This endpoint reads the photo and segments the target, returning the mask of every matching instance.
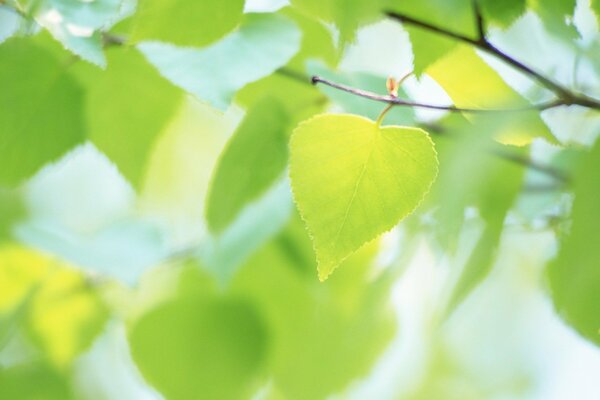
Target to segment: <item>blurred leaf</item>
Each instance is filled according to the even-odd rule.
[[[182,92],[161,77],[135,49],[121,48],[108,49],[109,67],[105,72],[85,65],[79,65],[78,73],[87,90],[86,116],[88,123],[88,135],[91,141],[115,163],[121,172],[138,190],[144,179],[149,155],[158,135],[162,132],[181,104]]]
[[[33,174],[46,163],[57,159],[68,150],[83,140],[84,132],[82,91],[76,81],[66,74],[66,68],[47,51],[37,46],[31,39],[21,38],[12,38],[0,46],[0,124],[0,157],[2,164],[0,171],[0,183],[14,185]]]
[[[137,12],[134,17],[131,40],[135,42],[146,40],[155,40],[183,46],[202,46],[212,43],[234,29],[241,22],[244,5],[244,0],[140,0]]]
[[[176,400],[187,400],[197,398],[220,400],[248,398],[256,388],[267,353],[268,346],[267,333],[259,314],[251,304],[240,299],[232,297],[219,298],[185,297],[162,304],[143,316],[130,328],[129,339],[133,357],[145,378],[169,399]]]
[[[83,276],[64,263],[40,253],[17,246],[5,246],[0,249],[0,316],[4,317],[17,313],[18,319],[17,324],[25,326],[30,337],[41,350],[43,355],[54,365],[61,368],[69,365],[75,356],[88,347],[101,329],[107,316],[107,310],[88,286]]]
[[[6,238],[11,235],[13,225],[21,219],[25,217],[27,213],[20,193],[0,188],[0,243]]]
[[[8,7],[0,5],[0,44],[18,32],[22,22],[22,18]]]
[[[50,367],[42,363],[34,363],[32,364],[15,366],[7,369],[0,369],[0,398],[14,400],[66,400],[75,399],[68,382],[65,377],[59,374]]]
[[[465,108],[488,109],[500,109],[523,108],[532,106],[527,100],[515,91],[489,66],[480,58],[472,48],[460,44],[453,52],[437,62],[427,70],[428,74],[437,81],[453,100],[456,106]],[[537,110],[527,111],[480,114],[468,116],[472,121],[482,125],[503,125],[502,129],[495,129],[497,138],[501,143],[521,146],[530,143],[533,138],[538,137],[544,138],[551,143],[558,143],[541,118]]]
[[[247,84],[269,75],[289,61],[298,50],[300,45],[300,33],[296,26],[286,18],[275,14],[247,14],[240,28],[213,45],[202,49],[180,48],[171,45],[154,42],[141,43],[138,47],[151,63],[157,67],[163,76],[190,93],[220,109],[227,109],[235,93]]]
[[[123,283],[132,286],[137,284],[141,275],[148,269],[161,263],[168,254],[164,236],[156,224],[131,218],[118,221],[84,235],[47,222],[34,220],[20,225],[16,228],[15,234],[18,239],[32,246],[57,255],[81,267],[99,274],[117,279]]]
[[[504,28],[509,27],[518,18],[525,13],[527,0],[505,0],[501,1],[493,0],[478,0],[481,10],[482,15],[486,22],[490,22]]]
[[[312,237],[318,263],[319,278],[324,281],[344,259],[365,244],[391,228],[416,208],[429,189],[437,173],[437,157],[432,143],[427,133],[419,129],[394,126],[380,128],[375,122],[362,117],[351,115],[331,115],[323,114],[306,121],[293,132],[290,147],[291,151],[290,174],[295,201]]]
[[[286,230],[255,256],[236,276],[232,288],[233,292],[251,298],[256,301],[269,326],[272,346],[269,366],[275,391],[284,399],[323,399],[346,388],[351,382],[367,374],[394,334],[394,316],[389,303],[390,282],[385,279],[371,279],[373,270],[371,264],[379,243],[371,243],[347,259],[335,278],[320,284],[314,277],[315,264],[310,241],[300,220],[297,216]]]
[[[356,31],[361,25],[374,21],[377,17],[381,17],[382,8],[384,1],[380,0],[291,0],[291,4],[307,14],[324,21],[334,23],[340,33],[339,40],[341,50],[347,44],[351,42],[355,39]]]
[[[257,103],[251,108],[227,144],[213,173],[212,183],[209,189],[206,207],[206,215],[209,228],[215,233],[222,232],[235,218],[246,204],[259,197],[282,174],[287,162],[288,151],[287,146],[289,122],[289,118],[285,109],[276,99],[266,98]]]
[[[300,29],[302,33],[301,47],[297,54],[288,63],[287,67],[299,71],[305,71],[305,61],[309,59],[320,59],[328,65],[335,65],[338,60],[336,47],[333,41],[332,32],[321,22],[306,16],[291,7],[287,7],[281,11],[282,14],[292,19]]]
[[[107,63],[103,48],[102,38],[100,32],[92,32],[91,34],[83,36],[73,34],[69,29],[68,23],[64,21],[55,21],[48,19],[37,18],[37,22],[49,31],[53,38],[60,42],[64,48],[85,60],[101,68],[105,68]]]
[[[383,95],[387,95],[385,83],[387,79],[367,73],[345,73],[341,71],[332,71],[318,62],[308,62],[308,70],[310,75],[317,75],[327,79],[333,80],[338,83],[362,89]],[[373,120],[376,120],[380,113],[385,108],[385,104],[358,96],[324,85],[319,85],[319,90],[322,92],[337,105],[342,107],[348,113],[361,115]],[[409,126],[415,124],[415,117],[414,110],[408,107],[395,107],[386,114],[385,120],[387,124]],[[399,95],[400,98],[406,98],[406,93],[400,88]]]
[[[202,243],[197,253],[198,258],[202,261],[203,266],[212,271],[220,283],[227,283],[234,275],[241,264],[259,248],[279,231],[289,219],[293,208],[289,184],[286,178],[276,183],[259,199],[249,204],[229,226],[224,231],[217,235],[207,237]]]
[[[558,255],[548,270],[550,285],[555,306],[562,317],[582,335],[600,346],[600,315],[598,311],[600,303],[600,247],[592,243],[600,234],[600,216],[598,209],[600,202],[600,141],[597,141],[592,150],[582,162],[575,179],[575,197],[572,213],[572,225],[569,233],[562,238]]]
[[[543,23],[546,30],[561,39],[568,41],[578,39],[580,35],[572,21],[575,12],[576,4],[576,0],[527,0],[531,9],[538,14]]]
[[[21,303],[36,284],[38,284],[48,272],[49,262],[48,258],[38,253],[26,249],[20,246],[4,244],[0,248],[0,314],[5,314],[9,313]]]
[[[252,107],[255,103],[266,97],[276,98],[285,109],[291,119],[290,126],[295,126],[300,122],[324,110],[326,103],[326,98],[310,83],[307,75],[306,82],[282,73],[276,73],[253,83],[249,84],[237,93],[236,102],[248,108]]]
[[[35,342],[44,352],[52,363],[58,367],[68,367],[77,355],[88,348],[96,337],[101,331],[108,316],[108,311],[96,294],[88,285],[85,278],[78,272],[63,264],[49,275],[32,299],[28,316],[28,324],[29,332]]]
[[[597,18],[599,24],[600,22],[600,0],[591,0],[591,7]]]
[[[435,139],[440,162],[440,172],[428,198],[428,203],[435,208],[435,234],[443,249],[451,255],[455,250],[467,210],[474,206],[483,221],[483,232],[462,269],[458,281],[452,290],[446,312],[450,313],[488,274],[495,260],[495,252],[498,246],[507,213],[514,203],[521,189],[524,173],[524,167],[503,159],[493,152],[497,149],[490,137],[496,136],[497,126],[478,121],[472,124],[459,114],[452,114],[440,122],[442,131]],[[497,145],[503,151],[517,154],[524,153],[523,149],[513,146]]]
[[[474,15],[471,0],[432,0],[414,1],[390,0],[390,10],[399,12],[421,21],[470,37],[475,37],[476,33]],[[405,25],[411,40],[414,57],[414,72],[418,77],[433,63],[451,51],[456,45],[456,40],[447,38],[439,34],[430,32],[419,28]]]
[[[87,0],[47,0],[49,4],[59,12],[63,18],[80,27],[95,28],[106,28],[115,20],[122,6],[123,0],[95,0],[91,1]]]

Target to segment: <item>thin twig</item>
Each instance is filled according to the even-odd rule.
[[[485,35],[477,39],[472,38],[420,20],[415,19],[409,16],[397,12],[389,11],[385,14],[391,18],[403,23],[415,26],[425,30],[469,44],[498,58],[529,76],[554,93],[560,98],[562,105],[578,105],[593,109],[600,110],[600,101],[592,98],[584,94],[574,93],[568,89],[537,72],[520,61],[505,53],[496,47],[487,40]],[[480,15],[477,19],[481,19],[481,30],[483,30],[483,21]]]
[[[475,17],[475,21],[477,29],[478,35],[478,41],[481,42],[486,42],[486,37],[483,17],[481,13],[481,12],[478,0],[473,0],[473,6]]]
[[[318,76],[313,76],[311,80],[313,84],[321,83],[334,88],[362,97],[385,103],[402,106],[439,110],[454,112],[475,113],[508,112],[519,112],[535,110],[544,110],[564,105],[565,103],[559,99],[544,103],[520,108],[492,109],[463,108],[450,105],[435,105],[417,102],[409,101],[386,95],[382,95],[356,88],[333,82]]]

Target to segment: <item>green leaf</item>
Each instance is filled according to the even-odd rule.
[[[493,0],[478,0],[480,5],[481,11],[485,21],[488,22],[493,23],[503,28],[507,28],[519,17],[524,14],[526,7],[526,0],[505,0],[501,1]]]
[[[220,109],[227,108],[236,92],[247,84],[269,75],[287,63],[299,49],[301,36],[297,27],[286,18],[276,14],[247,14],[240,28],[212,46],[201,49],[179,48],[166,44],[151,42],[143,43],[138,46],[150,62],[158,68],[163,76],[190,93]]]
[[[135,42],[146,40],[157,40],[183,46],[203,46],[215,41],[234,29],[241,22],[245,0],[141,0],[138,6],[138,10],[134,18],[131,39]]]
[[[170,400],[186,400],[201,397],[205,399],[236,399],[249,398],[265,360],[267,345],[266,331],[260,316],[252,305],[235,298],[209,299],[189,296],[164,303],[143,316],[130,330],[129,340],[133,357],[145,378]]]
[[[548,273],[555,307],[562,317],[582,335],[600,346],[600,313],[598,312],[600,303],[600,247],[594,243],[600,235],[600,214],[597,209],[600,204],[600,141],[597,141],[594,147],[584,160],[575,178],[575,198],[572,211],[572,225],[569,233],[562,240],[557,258],[549,267]]]
[[[429,189],[437,174],[437,159],[433,144],[426,132],[415,128],[392,126],[382,128],[369,119],[352,115],[332,115],[322,114],[302,123],[293,133],[290,146],[291,150],[290,175],[296,203],[311,235],[318,262],[319,279],[325,280],[344,259],[365,244],[393,227],[416,208]]]
[[[591,7],[597,18],[598,23],[600,23],[600,0],[591,0]]]
[[[180,105],[183,97],[181,91],[162,78],[137,50],[128,48],[113,48],[108,51],[109,65],[105,71],[82,65],[78,72],[87,89],[86,115],[88,124],[88,138],[115,163],[121,172],[136,188],[140,188],[143,182],[149,154],[157,138]]]
[[[246,204],[258,198],[282,173],[287,163],[287,131],[289,123],[289,117],[285,109],[277,100],[267,98],[258,102],[249,111],[227,144],[215,169],[208,195],[206,206],[206,215],[209,228],[214,232],[221,232],[232,222]]]
[[[500,109],[523,108],[530,107],[531,103],[514,90],[488,65],[480,58],[472,48],[460,44],[453,52],[437,62],[427,70],[427,74],[437,81],[451,98],[456,106],[465,108],[488,109]],[[552,143],[558,143],[541,118],[537,110],[509,112],[502,113],[500,118],[494,113],[471,115],[467,116],[475,123],[496,125],[501,124],[505,125],[497,131],[496,139],[505,144],[510,144],[520,146],[528,144],[536,137],[541,137]]]
[[[80,85],[66,73],[66,66],[61,64],[52,54],[34,44],[31,39],[13,38],[0,46],[0,124],[0,157],[2,164],[0,171],[0,183],[14,185],[33,174],[46,163],[57,159],[74,146],[82,142],[84,137],[83,106],[84,101]]]
[[[4,399],[23,400],[37,399],[52,400],[70,400],[75,398],[66,378],[51,367],[39,361],[36,362],[18,365],[4,369],[0,369],[0,398]]]

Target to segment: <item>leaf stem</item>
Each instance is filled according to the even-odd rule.
[[[379,127],[383,121],[383,120],[385,116],[394,106],[394,105],[392,102],[385,107],[378,117],[376,121],[376,126]]]

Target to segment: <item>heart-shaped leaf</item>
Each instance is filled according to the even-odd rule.
[[[290,174],[295,201],[311,235],[318,262],[319,279],[324,280],[348,256],[365,244],[393,227],[416,208],[429,189],[437,174],[438,162],[433,143],[426,132],[421,129],[395,126],[380,127],[377,123],[365,118],[353,115],[339,115],[323,114],[306,121],[296,128],[291,138],[291,149]]]

